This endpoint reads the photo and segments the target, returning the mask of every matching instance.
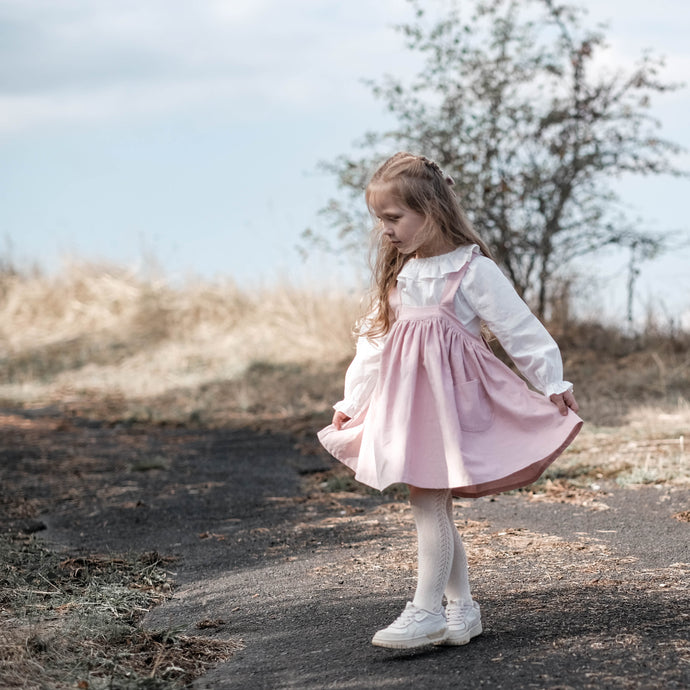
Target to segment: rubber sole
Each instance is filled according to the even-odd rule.
[[[443,644],[449,631],[445,628],[436,633],[432,633],[419,637],[407,639],[377,639],[376,635],[372,640],[372,645],[392,649],[411,649],[429,645],[436,645]]]
[[[459,646],[467,644],[475,637],[481,634],[483,630],[480,620],[476,625],[471,628],[466,634],[460,637],[454,637],[450,632],[447,637],[441,641],[434,643],[440,645],[455,646]]]

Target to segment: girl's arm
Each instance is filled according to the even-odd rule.
[[[563,379],[563,368],[561,355],[557,345],[548,332],[517,293],[510,282],[493,261],[478,255],[471,263],[461,285],[462,294],[475,312],[488,326],[521,372],[534,387],[550,398],[563,414],[567,414],[567,408],[578,409],[572,393],[572,384]]]
[[[344,391],[344,399],[334,405],[335,411],[332,422],[339,430],[343,423],[351,418],[366,405],[374,390],[378,377],[382,349],[385,342],[386,336],[371,340],[361,335],[357,341],[356,354],[346,373]]]

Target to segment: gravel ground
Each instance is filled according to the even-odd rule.
[[[239,430],[178,429],[150,426],[112,426],[63,416],[51,409],[31,413],[3,410],[0,507],[10,528],[40,531],[48,543],[71,554],[155,551],[173,560],[176,595],[146,616],[145,625],[240,641],[243,649],[195,683],[195,688],[598,688],[690,688],[689,526],[690,490],[667,487],[621,488],[611,484],[586,492],[554,486],[544,494],[515,493],[455,503],[456,521],[467,546],[473,592],[482,607],[485,632],[465,647],[434,647],[404,652],[371,647],[370,636],[397,616],[413,593],[415,582],[415,534],[407,502],[392,495],[323,492],[320,473],[334,466],[322,455],[303,455],[289,437]]]

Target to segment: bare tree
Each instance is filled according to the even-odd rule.
[[[359,158],[341,157],[322,166],[335,176],[346,197],[332,200],[323,211],[342,245],[361,245],[361,234],[370,224],[361,210],[361,192],[374,165],[395,150],[403,149],[433,157],[456,181],[458,191],[469,216],[520,293],[529,296],[542,316],[548,304],[550,285],[558,270],[576,258],[610,245],[645,247],[654,252],[662,250],[666,237],[632,224],[611,184],[623,175],[685,175],[673,162],[681,147],[658,136],[660,125],[650,114],[651,96],[679,88],[658,78],[664,61],[646,53],[629,70],[597,68],[595,63],[605,47],[603,28],[583,28],[584,9],[550,0],[467,0],[447,3],[443,17],[433,16],[420,0],[408,0],[415,10],[414,22],[396,27],[406,38],[407,47],[423,56],[423,68],[407,82],[388,74],[380,83],[369,82],[374,94],[398,120],[392,131],[367,133],[359,145],[365,154]]]

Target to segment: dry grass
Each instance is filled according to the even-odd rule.
[[[97,556],[61,559],[28,537],[0,537],[0,604],[0,685],[4,688],[101,688],[111,687],[182,688],[212,664],[229,657],[240,645],[239,641],[218,641],[176,635],[172,632],[145,632],[136,625],[144,613],[170,595],[171,589],[164,561],[155,553],[129,557]]]
[[[162,280],[142,278],[120,268],[74,263],[55,276],[6,270],[0,277],[0,398],[11,404],[38,405],[57,403],[85,413],[122,420],[190,424],[250,424],[311,433],[330,417],[330,405],[340,396],[344,372],[353,350],[351,327],[359,311],[360,295],[284,284],[250,290],[240,288],[232,282],[191,283],[175,288]],[[577,481],[617,477],[623,482],[688,482],[689,471],[685,444],[690,428],[690,333],[664,331],[650,319],[646,332],[630,337],[614,327],[555,319],[552,331],[562,347],[567,376],[574,381],[584,418],[589,423],[560,467],[561,476]]]
[[[587,425],[566,454],[543,476],[542,483],[557,479],[564,479],[577,486],[597,486],[602,480],[615,479],[620,485],[650,484],[685,485],[690,484],[690,454],[686,445],[690,428],[690,405],[682,399],[675,405],[642,406],[633,408],[627,415],[624,422],[618,426]]]
[[[6,274],[0,281],[0,351],[3,357],[0,372],[0,398],[29,402],[93,393],[131,398],[157,396],[179,388],[199,387],[217,381],[239,381],[253,365],[267,363],[277,367],[296,363],[321,364],[348,356],[351,349],[350,331],[357,311],[357,299],[343,295],[285,285],[278,289],[261,288],[253,292],[242,291],[233,283],[192,283],[176,289],[162,281],[144,280],[122,269],[76,264],[55,276]]]

